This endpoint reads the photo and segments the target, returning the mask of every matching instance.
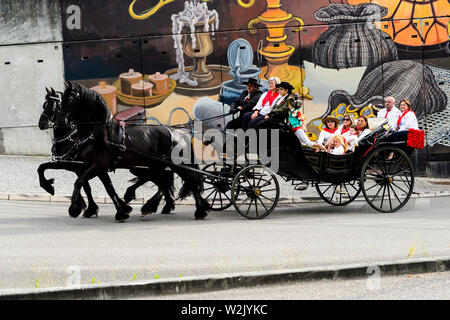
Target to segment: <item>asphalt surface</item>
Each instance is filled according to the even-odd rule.
[[[262,220],[252,221],[242,218],[232,209],[218,213],[212,212],[205,221],[192,221],[194,206],[178,206],[174,215],[155,214],[142,219],[139,214],[139,206],[134,206],[134,211],[127,223],[119,224],[114,222],[114,209],[112,205],[100,204],[100,215],[97,219],[70,218],[67,213],[68,203],[0,201],[0,290],[44,288],[65,286],[74,279],[74,270],[79,270],[80,284],[100,283],[104,284],[139,280],[249,272],[255,271],[295,269],[319,266],[330,266],[357,263],[373,263],[411,258],[448,256],[450,251],[450,218],[449,213],[450,197],[414,198],[399,212],[392,214],[376,214],[364,201],[357,201],[345,207],[332,207],[326,204],[279,205],[274,213]]]

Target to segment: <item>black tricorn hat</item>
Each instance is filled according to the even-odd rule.
[[[292,90],[290,91],[294,90],[294,88],[290,83],[286,82],[282,81],[284,82],[282,82],[278,84],[276,84],[276,87],[279,88],[279,87],[283,88],[287,90]]]
[[[257,85],[259,88],[261,85],[257,79],[255,78],[250,78],[246,81],[248,82],[243,82],[244,85],[246,85],[250,83],[253,84]]]

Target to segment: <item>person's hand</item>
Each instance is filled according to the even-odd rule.
[[[269,119],[269,115],[267,115],[263,118],[265,119]]]
[[[255,111],[251,116],[251,120],[253,120],[258,116],[259,112],[257,111]]]

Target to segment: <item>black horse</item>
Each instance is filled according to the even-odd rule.
[[[55,118],[55,111],[61,102],[62,93],[55,91],[52,87],[50,91],[46,87],[47,93],[42,113],[39,120],[39,127],[42,131],[53,127],[53,138],[52,154],[54,161],[41,164],[38,169],[39,179],[41,187],[54,196],[54,179],[46,179],[44,173],[47,169],[62,169],[74,172],[79,176],[87,169],[78,157],[79,143],[78,131],[75,124],[69,119],[60,127],[54,126]],[[168,214],[174,209],[173,191],[174,187],[173,173],[169,172],[165,172],[162,176],[164,179],[165,190],[159,189],[155,196],[146,203],[141,210],[144,215],[155,212],[163,195],[166,197],[166,204],[161,213]],[[146,168],[134,168],[129,171],[137,177],[131,181],[137,182],[128,188],[125,194],[125,203],[128,203],[135,198],[135,190],[147,182],[153,180],[151,171]],[[98,207],[93,199],[89,183],[86,183],[83,187],[86,193],[89,203],[87,210],[83,214],[84,217],[89,218],[98,215]],[[84,203],[81,208],[86,208]],[[74,219],[78,215],[73,215]],[[83,204],[83,198],[81,198]]]
[[[62,97],[62,93],[56,92],[53,88],[50,90],[46,88],[47,93],[43,107],[43,111],[40,117],[38,126],[42,130],[46,130],[53,127],[53,138],[52,157],[63,161],[53,161],[41,164],[38,169],[39,181],[42,188],[53,196],[55,192],[53,185],[55,179],[46,179],[44,174],[47,169],[64,169],[76,173],[78,178],[86,169],[83,163],[79,162],[76,144],[78,140],[78,134],[76,126],[68,124],[60,127],[54,127],[53,124],[55,120],[55,111],[56,107],[61,101]],[[98,215],[98,207],[92,196],[91,188],[88,182],[83,185],[89,204],[86,210],[84,211],[83,216],[87,218],[93,217]],[[82,208],[86,208],[83,197],[81,198]]]
[[[145,205],[152,210],[156,208],[163,195],[166,196],[166,206],[174,207],[174,203],[169,202],[165,193],[170,189],[168,175],[175,172],[183,179],[184,183],[179,195],[181,199],[193,193],[196,204],[195,219],[202,219],[206,216],[210,205],[201,197],[202,187],[202,180],[196,164],[189,164],[194,170],[173,164],[170,157],[172,149],[180,143],[193,143],[163,126],[129,126],[125,128],[115,121],[104,100],[101,95],[79,84],[67,82],[60,107],[56,112],[55,126],[64,126],[65,118],[70,117],[76,124],[80,138],[79,149],[79,155],[86,167],[86,171],[79,177],[75,183],[70,210],[73,215],[81,211],[80,189],[87,181],[97,176],[102,180],[117,210],[116,217],[117,222],[127,220],[132,209],[118,197],[112,185],[107,172],[119,168],[135,170],[140,168],[149,169],[143,177],[138,175],[138,183],[149,179],[158,186],[159,192]],[[190,158],[194,158],[192,145]],[[130,199],[130,194],[126,194],[126,198]]]

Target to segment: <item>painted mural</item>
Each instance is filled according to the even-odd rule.
[[[118,1],[94,0],[80,4],[82,15],[80,29],[67,27],[63,30],[64,42],[65,78],[85,84],[103,95],[113,113],[124,118],[144,114],[147,123],[156,122],[175,124],[186,122],[189,118],[204,119],[227,113],[231,104],[245,88],[246,79],[258,77],[265,88],[268,77],[275,76],[291,83],[303,100],[309,136],[313,140],[322,129],[321,118],[329,114],[342,118],[344,114],[374,116],[383,104],[383,98],[387,96],[410,100],[422,128],[426,129],[429,153],[449,154],[450,148],[450,69],[449,28],[450,2],[446,0],[316,0],[127,0]],[[63,21],[69,18],[68,9],[73,3],[69,0],[61,0]],[[224,127],[230,116],[212,121],[212,125]]]

